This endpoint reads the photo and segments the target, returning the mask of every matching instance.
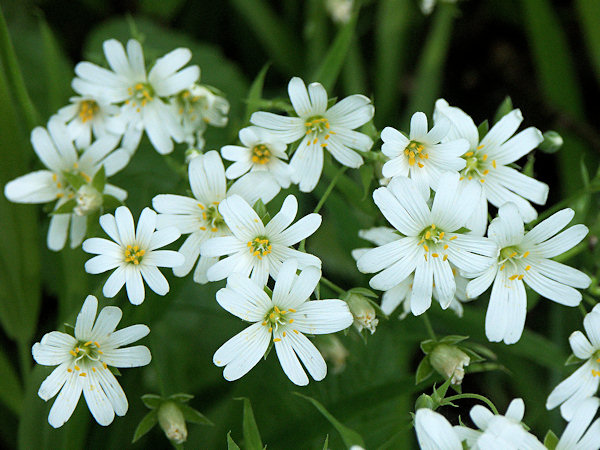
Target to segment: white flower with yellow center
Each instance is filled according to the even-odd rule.
[[[85,269],[88,273],[97,274],[116,269],[108,278],[103,288],[104,297],[110,298],[115,296],[125,284],[128,298],[132,304],[139,305],[144,301],[145,293],[143,279],[150,288],[159,295],[165,295],[169,290],[169,284],[157,267],[176,267],[184,263],[184,256],[180,253],[175,251],[158,249],[175,241],[181,235],[175,227],[170,227],[155,231],[157,215],[153,210],[146,208],[142,211],[135,231],[133,217],[128,207],[121,206],[115,210],[115,215],[107,214],[100,217],[100,225],[113,241],[101,238],[91,238],[86,240],[82,247],[84,251],[98,255],[88,260],[85,265]]]
[[[406,279],[390,289],[385,291],[382,296],[381,309],[386,315],[391,315],[400,305],[402,308],[402,312],[398,318],[403,319],[411,312],[410,301],[410,296],[414,280],[414,275],[409,275]],[[359,230],[359,237],[380,246],[402,239],[395,229],[388,227],[376,227],[365,230]],[[461,275],[459,270],[451,265],[456,285],[456,290],[455,295],[449,306],[459,317],[462,317],[463,309],[461,302],[466,302],[467,300],[465,291],[468,280]],[[367,248],[359,248],[352,250],[353,259],[357,260],[371,249]],[[432,294],[434,299],[439,302],[440,296],[437,288],[434,283]]]
[[[463,450],[460,438],[453,427],[444,416],[428,408],[421,408],[416,411],[414,422],[415,431],[420,448],[424,450]]]
[[[291,168],[282,160],[287,160],[286,144],[278,140],[265,130],[259,127],[252,126],[240,130],[239,138],[243,146],[227,145],[220,150],[224,158],[235,162],[225,170],[227,178],[236,179],[249,171],[259,172],[264,176],[271,179],[281,188],[287,188],[290,184]]]
[[[402,236],[398,239],[370,250],[360,257],[357,262],[358,269],[364,273],[380,272],[370,280],[371,287],[384,291],[392,289],[414,274],[410,296],[410,307],[414,315],[422,314],[430,307],[434,282],[442,308],[447,308],[455,297],[456,284],[451,264],[463,272],[474,272],[486,270],[498,250],[495,243],[487,238],[465,235],[461,230],[471,212],[469,207],[473,202],[476,191],[472,189],[460,189],[457,173],[447,173],[439,180],[440,186],[435,195],[431,209],[420,193],[418,185],[414,180],[404,177],[394,177],[388,187],[378,188],[373,195],[374,201],[386,218]]]
[[[57,115],[61,120],[67,124],[67,129],[77,148],[81,149],[90,146],[92,140],[92,136],[97,139],[109,134],[117,136],[122,136],[125,130],[124,125],[120,117],[116,117],[120,111],[119,107],[90,97],[72,97],[70,100],[72,103],[58,110]]]
[[[249,174],[236,182],[228,189],[224,166],[218,153],[213,150],[192,159],[188,168],[190,184],[193,197],[169,194],[160,194],[153,198],[153,207],[158,212],[157,229],[174,226],[183,234],[189,234],[179,251],[185,256],[185,263],[173,269],[174,275],[180,277],[186,276],[198,261],[193,277],[194,281],[203,284],[208,282],[206,274],[208,268],[215,264],[219,258],[200,255],[200,247],[202,243],[211,238],[219,236],[230,236],[231,232],[218,210],[220,202],[230,195],[240,195],[252,205],[260,198],[265,204],[277,194],[279,187],[257,174]]]
[[[399,176],[409,177],[415,181],[423,197],[429,199],[429,188],[437,190],[438,182],[442,174],[447,171],[458,171],[465,167],[465,162],[460,156],[468,149],[468,142],[463,139],[454,139],[441,143],[450,130],[450,123],[441,121],[428,131],[427,117],[423,112],[416,112],[411,118],[409,138],[397,130],[391,127],[385,127],[381,134],[383,154],[391,159],[383,165],[382,172],[383,176],[389,178]]]
[[[216,237],[204,242],[200,249],[201,255],[212,257],[228,256],[207,269],[207,277],[209,281],[218,281],[237,273],[243,276],[248,276],[259,285],[264,286],[267,282],[270,274],[276,280],[283,261],[290,258],[296,258],[300,269],[310,265],[321,267],[321,260],[313,255],[301,252],[290,247],[314,233],[321,224],[321,216],[312,212],[291,225],[297,214],[298,204],[293,194],[286,197],[280,210],[265,226],[257,214],[243,198],[237,195],[232,195],[219,204],[219,211],[233,236]]]
[[[553,389],[548,398],[546,404],[547,409],[552,409],[561,404],[561,414],[566,420],[571,420],[578,409],[583,399],[593,396],[597,392],[600,381],[600,307],[596,306],[592,311],[585,316],[583,323],[587,337],[580,331],[573,332],[569,337],[569,341],[574,354],[578,358],[586,362],[572,374]]]
[[[323,164],[323,149],[328,150],[337,161],[348,167],[357,168],[363,164],[363,160],[358,152],[367,152],[374,142],[367,135],[353,130],[365,124],[373,117],[374,109],[368,98],[362,95],[350,95],[328,109],[327,93],[321,83],[311,83],[307,89],[302,79],[295,77],[288,83],[288,91],[291,102],[298,117],[283,116],[261,111],[253,113],[251,119],[252,124],[265,128],[284,143],[291,143],[303,138],[291,160],[290,165],[294,171],[291,181],[298,183],[301,192],[309,192],[313,190],[321,175]]]
[[[547,185],[523,174],[509,166],[538,146],[543,140],[542,133],[534,127],[530,127],[513,136],[524,118],[519,110],[515,109],[500,119],[480,141],[478,131],[472,119],[459,108],[450,106],[445,100],[440,99],[436,101],[434,116],[435,121],[448,121],[452,124],[447,139],[465,138],[469,143],[469,147],[462,156],[467,165],[461,172],[461,182],[480,186],[481,192],[476,208],[466,227],[480,234],[484,233],[488,218],[488,201],[498,208],[507,202],[512,202],[517,206],[525,224],[537,218],[537,213],[529,201],[542,205],[546,202],[549,189]]]
[[[158,59],[147,75],[141,43],[133,39],[128,41],[126,53],[122,44],[112,38],[103,43],[104,54],[112,71],[88,62],[81,62],[74,68],[77,75],[72,84],[75,90],[85,96],[89,96],[101,102],[121,105],[120,118],[127,127],[123,139],[123,146],[133,152],[138,147],[144,129],[156,151],[162,154],[170,153],[173,149],[173,141],[182,142],[184,138],[183,129],[178,117],[170,106],[163,100],[177,94],[192,85],[199,77],[199,67],[193,66],[182,69],[192,57],[189,49],[179,48]]]
[[[526,315],[526,294],[524,284],[548,299],[567,306],[577,306],[581,300],[581,293],[574,288],[587,288],[591,282],[590,278],[582,272],[550,259],[563,253],[578,244],[588,234],[588,229],[584,225],[578,224],[558,234],[573,218],[574,212],[570,209],[563,209],[537,225],[525,234],[523,222],[517,206],[511,203],[507,203],[499,209],[498,216],[491,223],[488,229],[488,237],[496,243],[500,251],[496,260],[486,269],[478,273],[471,272],[470,278],[474,278],[467,286],[467,296],[472,297],[479,296],[493,283],[486,319],[486,335],[491,342],[503,341],[507,344],[515,343],[520,339],[524,326]]]
[[[47,237],[47,245],[51,250],[58,251],[64,248],[70,228],[70,244],[72,248],[79,246],[85,237],[87,226],[87,215],[98,210],[102,202],[102,194],[110,195],[122,201],[127,197],[126,191],[107,183],[101,193],[89,184],[103,165],[106,176],[111,176],[125,167],[130,159],[129,153],[122,149],[115,150],[119,137],[106,136],[97,140],[79,155],[64,123],[54,115],[49,121],[46,128],[36,127],[31,133],[31,142],[38,157],[48,170],[39,170],[20,177],[7,183],[4,188],[4,194],[8,200],[18,203],[47,203],[56,201],[55,211],[69,201],[75,202],[76,206],[71,213],[52,214]],[[66,177],[69,175],[79,178],[86,184],[76,188],[69,183]]]
[[[223,97],[215,93],[206,86],[195,83],[172,98],[171,103],[181,121],[183,128],[185,142],[191,147],[198,149],[204,148],[204,143],[203,134],[206,129],[207,125],[218,127],[222,127],[226,126],[228,119],[227,115],[230,107],[229,102]]]
[[[272,339],[282,368],[291,381],[298,385],[307,385],[309,380],[299,361],[301,361],[314,380],[320,381],[326,376],[327,366],[322,356],[314,345],[304,334],[328,334],[343,330],[352,324],[353,318],[346,303],[338,299],[311,301],[310,297],[320,279],[321,273],[317,267],[308,266],[297,276],[298,262],[294,259],[288,259],[281,267],[272,295],[267,294],[259,285],[238,273],[231,276],[228,280],[227,286],[217,292],[217,301],[225,309],[232,314],[253,324],[223,344],[214,354],[213,361],[219,367],[225,366],[223,376],[230,381],[239,379],[252,369],[265,354]]]
[[[49,366],[57,366],[41,385],[38,394],[45,402],[59,393],[49,413],[48,421],[55,428],[62,426],[71,416],[82,393],[93,416],[100,425],[106,426],[113,422],[115,413],[119,416],[125,415],[128,409],[127,399],[119,383],[108,366],[119,368],[138,367],[146,365],[151,361],[150,351],[144,345],[121,348],[146,336],[150,330],[146,325],[138,324],[115,331],[123,313],[118,307],[108,306],[102,309],[95,321],[98,303],[96,297],[88,295],[78,315],[73,336],[56,330],[44,335],[40,342],[33,345],[32,350],[33,357],[38,364]]]
[[[592,422],[600,405],[600,400],[596,397],[591,397],[579,401],[572,418],[567,425],[554,450],[595,450],[600,448],[600,418]]]

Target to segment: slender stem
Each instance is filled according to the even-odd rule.
[[[593,307],[597,305],[598,303],[593,297],[585,293],[582,293],[583,298],[587,303]]]
[[[0,10],[0,61],[4,67],[6,72],[9,84],[19,104],[29,129],[33,129],[39,122],[39,117],[35,108],[27,91],[11,40],[7,25],[1,7]]]
[[[427,331],[429,335],[432,340],[437,341],[437,338],[428,316],[426,312],[421,315],[425,324]]]
[[[321,277],[320,282],[339,294],[344,294],[346,291],[334,283],[330,281],[324,277]]]
[[[447,397],[443,400],[449,402],[465,398],[477,399],[487,404],[491,409],[495,415],[500,415],[494,404],[490,400],[485,397],[478,394],[464,393],[456,395]]]
[[[579,309],[583,317],[585,317],[587,315],[587,311],[583,304],[581,302],[579,305]]]
[[[324,204],[326,200],[332,191],[341,175],[349,168],[346,166],[342,166],[338,171],[331,181],[323,195],[315,208],[313,212],[318,213]]]

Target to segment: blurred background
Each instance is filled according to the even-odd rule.
[[[147,63],[177,47],[189,47],[201,71],[201,82],[220,89],[231,104],[228,127],[206,131],[206,150],[233,143],[252,110],[246,101],[250,86],[264,66],[269,63],[262,97],[287,99],[286,84],[292,76],[325,83],[331,98],[361,93],[371,97],[376,109],[374,124],[377,130],[389,125],[406,131],[411,113],[422,110],[431,117],[435,100],[441,97],[471,115],[477,124],[487,120],[493,125],[497,108],[508,95],[524,115],[523,126],[558,131],[565,141],[562,150],[553,154],[538,152],[520,162],[528,173],[551,185],[547,208],[560,202],[577,210],[576,221],[588,225],[591,236],[563,259],[593,276],[598,274],[598,197],[593,195],[600,152],[600,115],[597,108],[600,76],[600,6],[596,0],[466,0],[456,3],[438,2],[429,16],[422,13],[418,0],[355,0],[351,15],[344,14],[343,1],[310,0],[134,1],[73,0],[0,0],[0,4],[26,87],[42,124],[74,95],[70,87],[74,65],[83,59],[104,65],[101,44],[107,38],[142,40]],[[300,389],[287,379],[273,354],[236,383],[226,382],[211,360],[215,349],[245,326],[218,306],[213,295],[224,283],[202,286],[167,274],[172,290],[164,299],[149,291],[142,307],[130,306],[123,293],[110,301],[100,295],[105,276],[89,276],[82,268],[87,257],[80,248],[54,253],[46,249],[47,213],[41,206],[9,204],[0,197],[0,404],[0,447],[29,449],[172,448],[158,427],[134,444],[130,444],[137,424],[148,411],[139,399],[144,393],[171,394],[185,391],[196,397],[189,403],[215,423],[214,427],[190,425],[187,448],[225,448],[228,431],[238,444],[242,442],[242,403],[233,398],[250,398],[263,443],[274,449],[322,448],[328,434],[330,448],[345,448],[339,434],[309,402],[291,393],[300,392],[321,402],[337,419],[363,436],[367,448],[415,448],[410,412],[419,393],[430,392],[435,376],[416,386],[413,375],[422,356],[418,343],[428,337],[421,318],[382,318],[376,333],[363,340],[355,331],[338,336],[348,353],[330,361],[328,378]],[[97,294],[101,305],[116,304],[125,311],[121,326],[143,322],[153,330],[143,343],[151,349],[154,361],[145,368],[124,370],[120,380],[130,402],[129,413],[105,429],[94,422],[82,399],[70,422],[57,431],[46,423],[50,406],[37,397],[37,389],[51,368],[34,367],[29,348],[47,332],[73,322],[87,293]],[[525,421],[541,439],[550,427],[558,434],[564,426],[557,411],[545,411],[547,393],[572,369],[562,366],[569,354],[568,335],[581,327],[582,312],[542,300],[528,292],[530,310],[522,340],[511,346],[487,343],[483,330],[487,296],[466,306],[463,319],[434,305],[430,314],[437,335],[462,334],[489,359],[473,369],[482,373],[465,377],[462,391],[484,394],[503,412],[512,397],[525,397]],[[368,278],[358,272],[349,250],[366,245],[356,236],[359,229],[386,223],[370,200],[377,174],[349,171],[325,204],[323,226],[307,243],[307,250],[322,258],[324,275],[346,289],[368,285]],[[135,217],[159,193],[186,193],[187,181],[179,178],[169,161],[157,154],[145,139],[128,168],[110,180],[130,192],[127,202]],[[30,127],[17,105],[18,94],[7,90],[8,68],[0,66],[0,184],[40,167],[29,142]],[[316,191],[300,197],[301,214],[311,212],[337,168],[329,160]],[[458,409],[444,412],[456,423],[458,414],[466,424],[471,401],[461,400]],[[183,164],[183,145],[168,158]],[[278,211],[285,192],[269,204],[269,211]],[[323,80],[324,66],[337,68]],[[587,311],[597,298],[588,294]],[[335,295],[322,288],[323,298]]]

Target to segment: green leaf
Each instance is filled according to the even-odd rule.
[[[100,168],[97,172],[92,180],[91,184],[93,188],[95,188],[98,192],[103,193],[106,182],[106,177],[105,168],[102,164]]]
[[[345,445],[349,448],[354,445],[365,446],[364,441],[360,434],[341,423],[318,401],[310,397],[294,391],[294,394],[311,402],[315,407],[332,425],[340,434]]]
[[[150,409],[156,409],[160,407],[164,400],[161,396],[154,394],[146,394],[140,397],[145,406]]]
[[[512,101],[510,96],[506,96],[502,103],[499,106],[495,114],[493,124],[497,123],[500,119],[509,113],[514,109]]]
[[[147,414],[145,415],[138,425],[135,431],[133,436],[132,443],[134,443],[150,431],[158,422],[158,414],[156,410],[152,410]]]
[[[257,214],[261,219],[263,223],[267,223],[270,219],[268,211],[265,205],[261,199],[258,199],[253,206],[253,208]]]
[[[580,18],[581,29],[588,52],[599,82],[600,82],[600,27],[597,26],[600,22],[600,9],[597,0],[576,0],[575,5]]]
[[[323,60],[321,65],[314,74],[312,79],[321,83],[327,91],[331,91],[338,77],[351,44],[354,36],[357,19],[357,12],[352,17],[339,31],[334,41]]]
[[[559,439],[556,435],[552,430],[548,430],[543,443],[545,447],[549,450],[554,450],[556,447],[559,441]]]
[[[360,176],[363,189],[363,200],[369,195],[370,191],[370,187],[373,180],[375,177],[374,167],[369,164],[363,164],[359,169]]]
[[[323,450],[328,450],[329,446],[328,448],[328,435],[327,435],[323,446]]]
[[[585,361],[577,357],[573,354],[571,354],[567,359],[564,364],[566,366],[577,364],[580,364],[584,362]]]
[[[481,141],[489,131],[489,124],[488,120],[484,120],[477,128],[478,132],[479,141]]]
[[[250,400],[246,397],[236,398],[236,400],[243,401],[244,406],[243,415],[243,429],[244,445],[247,450],[262,450],[263,446],[258,428],[255,419]]]
[[[434,385],[433,391],[432,398],[435,402],[442,404],[441,403],[445,396],[449,387],[450,387],[451,383],[452,377],[450,377],[438,388],[437,389]]]
[[[467,340],[470,336],[451,335],[448,335],[439,340],[440,343],[451,344],[456,344],[463,341]]]
[[[435,347],[438,343],[439,342],[429,339],[428,340],[422,341],[420,344],[421,349],[425,354],[429,354]]]
[[[23,390],[17,373],[10,361],[6,356],[2,347],[0,347],[0,380],[3,380],[0,384],[0,401],[12,412],[17,415],[20,414],[22,407]]]
[[[75,199],[70,199],[57,208],[52,211],[51,215],[65,214],[69,214],[73,212],[73,210],[77,205],[77,203]]]
[[[120,377],[122,375],[117,367],[112,366],[108,366],[108,368],[113,375]]]
[[[183,414],[186,421],[198,424],[205,425],[214,426],[214,423],[207,418],[197,410],[185,404],[179,404],[178,407]]]
[[[430,377],[434,372],[434,370],[429,360],[429,356],[425,356],[419,364],[415,374],[415,384],[418,384]]]
[[[231,432],[230,430],[227,434],[227,445],[228,450],[240,450],[240,448],[234,441],[231,437]]]
[[[86,179],[80,174],[79,173],[75,174],[71,172],[65,171],[63,171],[62,175],[71,186],[76,190],[80,189],[79,188],[87,183]]]
[[[253,82],[248,93],[245,118],[245,122],[248,122],[253,112],[257,111],[260,107],[260,100],[262,99],[262,95],[265,77],[268,70],[270,66],[270,63],[266,63],[263,67]]]

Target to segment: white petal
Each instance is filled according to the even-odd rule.
[[[525,405],[522,398],[516,398],[511,401],[505,413],[505,417],[510,419],[516,422],[521,422],[524,416]]]
[[[173,242],[179,238],[181,234],[177,228],[173,227],[167,227],[152,233],[151,237],[147,246],[148,250],[153,251],[156,249],[163,247]],[[139,230],[139,223],[138,228]]]
[[[85,252],[95,254],[111,256],[115,258],[119,258],[123,256],[123,251],[122,247],[113,242],[106,239],[100,238],[88,238],[83,244],[82,248]]]
[[[340,164],[353,168],[358,168],[364,163],[363,158],[354,150],[342,142],[341,134],[337,134],[336,136],[328,140],[326,148],[331,154]],[[367,146],[370,147],[371,143]]]
[[[414,277],[413,288],[410,299],[411,310],[414,315],[419,315],[426,311],[430,307],[433,287],[433,274],[432,265],[425,261],[424,261],[417,264]]]
[[[401,238],[400,236],[396,235],[399,239],[368,251],[357,261],[357,266],[360,271],[364,273],[372,273],[377,272],[393,264],[404,257],[407,252],[416,247],[417,243],[414,238]]]
[[[142,109],[144,128],[153,147],[161,154],[167,154],[173,152],[174,145],[160,118],[159,111],[160,107],[155,104],[155,102],[160,102],[160,100],[154,100]]]
[[[116,209],[115,213],[115,217],[116,225],[118,230],[121,243],[125,245],[132,244],[135,240],[133,216],[128,208],[124,206],[121,206]]]
[[[293,77],[288,84],[288,93],[292,104],[299,117],[307,117],[317,110],[312,107],[304,81],[297,77]],[[320,113],[324,113],[326,111],[319,111]]]
[[[282,298],[278,296],[273,295],[273,300],[277,299],[277,305],[283,309],[295,308],[307,301],[314,291],[321,276],[321,271],[319,267],[313,266],[308,266],[302,270],[300,274],[296,277],[294,277],[293,285],[287,296]],[[279,275],[276,285],[276,287],[279,282]]]
[[[298,207],[298,203],[296,197],[292,195],[287,195],[280,210],[269,222],[265,227],[265,233],[269,235],[276,235],[282,233],[293,221],[297,213]]]
[[[117,348],[134,342],[144,337],[149,334],[150,330],[146,325],[140,324],[136,324],[116,331],[110,334],[110,335],[104,342],[105,345],[113,348]]]
[[[42,383],[38,391],[39,397],[46,401],[55,396],[60,390],[63,386],[67,380],[68,374],[67,369],[71,362],[63,362],[60,366],[55,368],[52,372]]]
[[[193,215],[197,214],[199,209],[198,202],[196,199],[184,196],[167,194],[161,194],[154,197],[152,201],[153,208],[159,213],[164,214],[188,215]],[[160,229],[162,225],[159,218],[156,226]]]
[[[49,413],[48,422],[55,428],[62,426],[71,416],[80,398],[84,382],[83,378],[74,373],[71,373],[54,403]]]
[[[422,408],[417,410],[415,417],[415,429],[420,448],[430,450],[462,450],[462,445],[456,433],[448,421],[440,414],[426,408]]]
[[[411,116],[410,127],[410,140],[418,140],[422,138],[427,135],[428,129],[427,119],[426,115],[422,112],[416,112]]]
[[[184,256],[177,251],[167,250],[154,250],[147,253],[144,257],[144,264],[157,266],[160,267],[168,267],[172,268],[180,266],[184,263]]]
[[[400,204],[416,225],[422,227],[430,225],[430,211],[424,199],[418,193],[416,184],[412,179],[404,177],[397,177],[392,179],[388,187]],[[433,208],[437,206],[435,200]],[[447,189],[452,189],[449,185]],[[439,193],[436,198],[441,195]]]
[[[347,97],[338,102],[327,111],[326,115],[332,125],[352,130],[366,123],[373,118],[374,112],[374,108],[369,98],[363,95],[354,94]]]
[[[54,201],[57,197],[59,190],[53,178],[55,176],[52,172],[45,170],[39,170],[19,177],[7,183],[4,189],[4,194],[8,200],[18,203],[44,203]]]
[[[574,331],[569,337],[569,342],[573,351],[576,357],[580,358],[585,360],[590,358],[594,352],[594,348],[585,336],[581,331]]]
[[[47,243],[49,250],[58,251],[64,248],[66,242],[71,214],[56,214],[51,217],[47,238]]]
[[[369,283],[371,287],[384,291],[392,288],[401,282],[412,273],[413,273],[418,265],[421,258],[423,258],[423,251],[420,247],[414,246],[411,249],[410,247],[404,257],[393,264],[372,278]]]
[[[105,393],[113,409],[117,415],[121,416],[125,415],[128,409],[128,404],[127,399],[123,390],[113,374],[107,369],[100,369],[99,365],[97,375],[101,388]]]
[[[536,261],[534,266],[541,274],[558,282],[570,286],[578,288],[586,288],[590,285],[591,281],[588,275],[578,270],[564,264],[545,258],[538,261]]]
[[[542,256],[546,258],[551,258],[559,255],[569,250],[582,241],[589,231],[585,225],[577,224],[560,233],[544,242],[540,243],[536,247],[537,252]]]
[[[290,166],[293,170],[292,181],[295,183],[299,183],[299,187],[302,192],[311,192],[317,184],[321,175],[323,164],[323,150],[318,144],[310,143],[305,139],[299,145],[290,162]]]
[[[143,346],[135,346],[116,349],[106,349],[101,360],[114,367],[123,368],[138,367],[147,365],[151,360],[151,354],[147,347]]]
[[[474,150],[478,145],[479,139],[476,125],[474,123],[472,118],[459,108],[450,106],[446,100],[442,99],[438,99],[435,104],[434,117],[434,121],[438,121],[442,117],[449,121],[451,123],[451,127],[445,139],[449,141],[462,138],[466,139],[469,143],[469,149]]]
[[[512,136],[519,126],[523,119],[520,109],[515,109],[501,118],[490,130],[487,134],[481,141],[481,146],[495,148],[503,143],[511,136]]]
[[[197,81],[200,75],[200,70],[198,66],[190,66],[165,79],[155,81],[153,84],[157,94],[162,97],[166,97],[174,95],[182,91]]]
[[[92,328],[96,317],[98,303],[96,298],[92,295],[88,295],[76,319],[75,331],[75,335],[79,339],[83,339],[91,335]]]
[[[122,245],[122,243],[118,230],[115,217],[111,214],[105,214],[100,217],[99,222],[102,228],[109,236],[112,239],[120,245]]]
[[[107,397],[99,383],[99,377],[92,371],[87,374],[83,388],[83,393],[89,409],[97,423],[103,426],[109,425],[114,419],[114,411]]]
[[[93,328],[88,336],[90,338],[83,338],[83,340],[90,340],[104,342],[116,328],[122,317],[122,313],[121,309],[115,306],[105,306],[100,312]]]
[[[280,339],[275,342],[275,349],[282,368],[285,373],[292,382],[297,385],[303,386],[308,384],[309,380],[292,348],[288,339],[281,337],[281,333],[277,333],[275,339]]]
[[[243,241],[248,241],[264,233],[264,225],[256,213],[246,201],[241,197],[236,195],[232,195],[219,204],[219,210],[229,228],[236,237]]]
[[[282,339],[288,340],[291,346],[302,362],[312,377],[317,381],[324,379],[327,373],[327,366],[321,354],[308,338],[301,333],[289,332],[289,330],[284,338],[282,334]]]
[[[310,236],[318,229],[322,221],[322,217],[318,214],[312,213],[297,221],[297,222],[285,230],[273,240],[282,245],[287,246],[293,245]]]
[[[140,266],[141,273],[144,280],[150,289],[159,295],[164,296],[169,292],[169,285],[166,279],[156,266],[152,266],[144,264]]]
[[[416,236],[422,229],[400,204],[398,200],[388,188],[382,187],[375,190],[373,194],[373,198],[375,203],[389,222],[393,226],[404,235],[409,236]]]
[[[218,366],[226,366],[223,373],[226,380],[233,381],[242,377],[248,372],[260,361],[268,347],[271,335],[263,325],[259,322],[250,326],[230,339],[219,348],[215,353],[213,357],[214,364]]]
[[[164,79],[171,75],[180,69],[191,60],[192,54],[190,50],[186,48],[178,48],[174,50],[158,59],[149,73],[148,78],[153,83],[162,79]],[[194,82],[193,82],[188,84],[190,85]]]
[[[573,210],[569,208],[566,208],[555,213],[551,216],[538,224],[525,235],[524,242],[539,243],[545,241],[560,231],[571,221],[575,214]]]
[[[145,297],[145,293],[144,286],[141,274],[139,270],[130,265],[126,267],[125,274],[125,279],[127,295],[130,302],[135,305],[139,305],[144,301]]]
[[[572,404],[577,400],[591,396],[597,391],[600,378],[593,375],[592,370],[595,366],[591,360],[585,363],[572,374],[553,389],[549,395],[546,404],[546,409],[552,409],[568,401]],[[574,412],[571,408],[567,408],[567,415],[562,415],[569,420]]]
[[[243,277],[237,274],[233,274],[228,280],[227,287],[219,290],[216,296],[217,302],[226,310],[232,314],[244,320],[251,322],[256,322],[263,321],[266,313],[271,309],[271,302],[266,293],[256,284],[246,277]]]
[[[539,273],[533,268],[526,272],[524,280],[532,289],[541,295],[558,303],[568,306],[576,306],[580,303],[582,296],[580,292],[568,286],[553,280]]]
[[[591,313],[589,313],[584,317],[583,324],[586,332],[592,344],[596,349],[600,349],[600,309],[594,308]]]
[[[200,245],[205,235],[203,232],[196,232],[189,235],[178,251],[180,253],[184,256],[185,263],[174,268],[173,272],[175,276],[180,277],[186,276],[191,270],[198,259],[200,252]]]
[[[125,275],[126,265],[121,265],[110,275],[105,284],[103,288],[103,295],[108,298],[114,297],[121,289],[125,283]]]
[[[308,301],[297,307],[297,312],[289,313],[289,317],[295,319],[291,327],[308,334],[328,334],[343,330],[350,326],[353,322],[353,318],[346,303],[341,300],[334,299],[328,300]]]

